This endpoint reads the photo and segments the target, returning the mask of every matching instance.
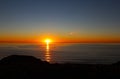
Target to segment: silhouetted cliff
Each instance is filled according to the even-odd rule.
[[[41,61],[41,60],[31,56],[15,55],[10,56],[6,57],[1,60],[0,61],[0,79],[49,79],[47,78],[52,79],[50,78],[55,79],[120,79],[120,62],[119,62],[115,64],[108,65],[86,64],[49,64],[49,63],[45,61]]]

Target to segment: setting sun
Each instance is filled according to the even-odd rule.
[[[46,44],[47,43],[50,43],[51,41],[51,39],[45,39]]]

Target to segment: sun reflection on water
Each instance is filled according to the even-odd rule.
[[[52,61],[51,60],[50,50],[49,46],[49,42],[46,42],[46,47],[45,60],[48,62]]]

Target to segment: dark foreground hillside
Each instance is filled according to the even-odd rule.
[[[11,55],[13,56],[10,56],[6,57],[1,60],[0,61],[0,79],[120,79],[120,64],[119,62],[115,64],[107,65],[101,65],[79,64],[49,64],[48,62],[42,61],[39,59],[35,58],[31,56]]]

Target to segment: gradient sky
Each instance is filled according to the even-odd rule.
[[[0,41],[12,41],[10,42],[17,41],[27,41],[25,42],[39,40],[49,37],[55,39],[56,41],[65,42],[65,41],[70,42],[116,42],[120,42],[120,0],[0,0]]]

